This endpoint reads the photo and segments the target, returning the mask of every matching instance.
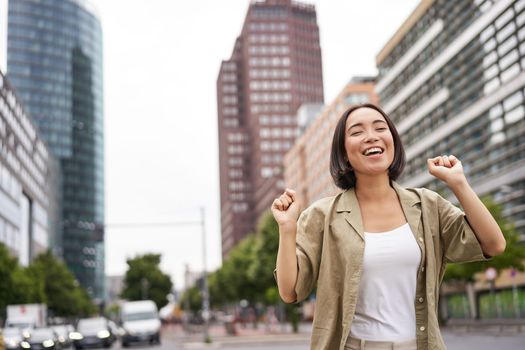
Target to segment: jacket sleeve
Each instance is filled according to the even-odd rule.
[[[293,303],[299,303],[309,296],[316,283],[318,277],[321,255],[324,226],[324,220],[325,216],[321,208],[314,203],[301,213],[297,223],[296,246],[296,252],[298,268],[298,272],[295,290],[297,298]],[[274,277],[277,282],[276,270],[274,270]]]
[[[439,222],[441,238],[443,242],[443,253],[445,261],[455,263],[488,260],[488,258],[484,255],[480,244],[463,211],[445,199],[438,195],[437,200],[439,216]]]

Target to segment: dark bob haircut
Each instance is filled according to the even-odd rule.
[[[370,108],[376,110],[385,118],[393,138],[395,152],[393,161],[389,168],[388,174],[391,181],[395,181],[403,171],[406,163],[405,152],[400,137],[393,123],[386,113],[379,107],[370,103],[353,105],[346,110],[340,118],[336,126],[333,137],[330,159],[330,172],[336,186],[344,190],[355,187],[356,181],[356,176],[347,159],[345,146],[346,128],[346,122],[350,114],[356,110],[362,108]]]

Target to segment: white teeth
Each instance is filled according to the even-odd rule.
[[[383,152],[382,149],[381,149],[377,147],[375,147],[365,150],[364,155],[367,155],[371,153],[372,152],[378,152],[382,153]]]

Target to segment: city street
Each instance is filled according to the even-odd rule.
[[[210,344],[203,344],[198,337],[191,336],[191,339],[182,336],[178,339],[172,336],[165,336],[161,345],[150,346],[145,344],[132,346],[131,349],[141,350],[146,349],[159,350],[186,349],[201,350],[206,349],[239,350],[245,349],[256,350],[309,350],[309,334],[291,335],[284,334],[282,335],[248,336],[232,337],[219,337]],[[448,350],[465,350],[469,349],[484,350],[502,349],[513,350],[523,349],[523,345],[525,341],[525,334],[503,335],[489,335],[478,333],[453,333],[449,331],[444,331],[443,333]],[[123,349],[119,342],[112,347],[114,349]]]

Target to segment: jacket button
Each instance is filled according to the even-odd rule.
[[[425,327],[423,326],[422,325],[419,329],[421,330],[419,331],[425,331]]]
[[[425,268],[423,265],[421,268],[421,272],[424,272]]]
[[[417,300],[421,303],[425,300],[423,299],[425,298],[421,297]]]
[[[421,237],[419,237],[419,241],[422,242],[423,242],[423,238]]]

